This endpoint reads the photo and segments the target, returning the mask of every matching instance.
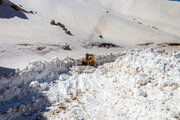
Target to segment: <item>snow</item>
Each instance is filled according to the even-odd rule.
[[[122,51],[128,47],[136,47],[137,44],[152,42],[156,44],[158,43],[175,42],[179,42],[180,35],[179,24],[180,19],[179,14],[179,10],[180,6],[178,2],[174,2],[166,0],[123,0],[119,1],[113,0],[67,0],[54,0],[53,2],[50,0],[11,0],[11,2],[17,5],[22,5],[22,10],[19,12],[15,12],[7,19],[0,17],[0,53],[0,65],[9,68],[19,68],[23,69],[30,62],[37,60],[46,60],[51,59],[57,56],[60,58],[64,58],[68,56],[77,57],[84,56],[85,53],[108,53]],[[108,42],[116,44],[124,48],[108,49],[100,49],[95,47],[90,49],[84,48],[84,47],[93,42]],[[60,27],[51,25],[50,22],[53,18],[57,22],[63,23],[66,27],[74,36],[67,36]],[[6,0],[2,6],[1,4],[0,16],[3,16],[2,11],[5,12],[5,10],[12,12],[9,0]],[[72,49],[72,51],[65,51],[61,48],[68,43]],[[44,50],[40,51],[36,49],[38,47],[46,47]],[[27,11],[33,11],[38,13],[31,14]],[[104,39],[100,39],[98,35],[102,35]],[[25,15],[28,19],[23,18]],[[21,45],[23,44],[27,44],[27,46]]]
[[[12,71],[7,77],[0,77],[0,120],[25,119],[30,120],[35,119],[62,120],[117,120],[121,119],[130,120],[138,119],[143,120],[149,119],[156,120],[180,120],[180,47],[167,46],[163,46],[164,43],[180,43],[180,3],[167,0],[64,0],[3,0],[3,4],[0,5],[0,75]],[[95,55],[96,61],[99,65],[97,68],[89,66],[79,66],[79,64],[86,53],[91,53]],[[50,25],[52,19],[63,24],[74,36],[67,35],[62,28],[57,25]],[[109,48],[94,46],[90,45],[96,43],[111,43],[120,47]],[[14,11],[11,7],[12,3],[20,7],[21,11]],[[66,45],[70,45],[71,51],[67,51],[62,48]],[[139,47],[138,44],[145,44],[152,43],[152,45],[143,46]],[[100,34],[103,38],[99,38]]]
[[[1,118],[5,119],[9,117],[14,118],[23,118],[25,117],[30,119],[37,118],[41,116],[50,120],[59,119],[114,119],[112,120],[121,119],[179,119],[180,104],[179,100],[180,88],[179,90],[180,80],[180,62],[179,51],[170,52],[170,51],[150,49],[137,49],[127,51],[114,55],[113,54],[102,57],[101,55],[96,57],[100,61],[104,61],[104,64],[96,68],[88,66],[76,66],[78,59],[67,58],[63,60],[56,58],[49,62],[45,62],[37,61],[30,64],[23,70],[18,72],[16,76],[5,80],[1,80],[1,106],[4,110],[1,110]],[[21,102],[19,101],[28,94],[32,95],[32,102],[27,101]],[[103,60],[104,57],[109,58],[111,62]],[[16,94],[16,104],[12,101]],[[22,106],[21,110],[16,106]],[[41,109],[41,111],[36,112],[37,109]],[[31,109],[27,110],[28,105]],[[46,109],[46,111],[42,110]],[[19,116],[15,115],[19,114]]]

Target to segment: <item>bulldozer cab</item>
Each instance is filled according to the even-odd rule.
[[[82,59],[81,65],[83,65],[96,66],[97,65],[95,61],[95,58],[93,54],[89,54],[87,53],[85,57],[85,58]]]
[[[86,54],[86,60],[90,60],[94,59],[94,55],[90,54]]]

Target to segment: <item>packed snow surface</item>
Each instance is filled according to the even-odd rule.
[[[141,50],[137,49],[127,51],[114,55],[113,54],[96,56],[97,60],[102,64],[97,68],[86,66],[77,66],[78,60],[70,58],[67,58],[63,60],[56,58],[49,62],[36,61],[27,66],[24,70],[20,71],[13,77],[8,79],[2,78],[0,81],[0,118],[3,119],[39,119],[46,118],[50,120],[62,119],[67,120],[75,119],[82,120],[115,120],[124,119],[128,120],[137,119],[146,120],[144,119],[162,120],[167,119],[171,120],[180,119],[180,52],[173,51],[171,52],[163,50],[145,49]]]

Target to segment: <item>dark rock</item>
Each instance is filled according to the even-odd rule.
[[[34,14],[34,12],[33,11],[29,11],[29,13]]]
[[[57,25],[58,25],[62,28],[65,28],[65,25],[61,24],[63,23],[58,22]]]
[[[73,36],[71,32],[69,31],[65,31],[66,34]]]
[[[67,29],[65,28],[62,29],[65,31],[67,31]]]
[[[71,50],[70,46],[68,45],[67,45],[62,48],[65,50]]]
[[[49,23],[51,23],[51,25],[55,25],[55,20],[53,20]]]
[[[146,46],[154,44],[153,42],[148,42],[150,43],[146,43],[138,44],[138,46]]]
[[[41,51],[45,49],[47,47],[37,47],[37,50]]]
[[[4,3],[3,2],[3,0],[0,0],[0,4]]]
[[[101,35],[98,36],[103,39],[103,36]]]
[[[11,9],[12,8],[16,11],[20,11],[20,8],[16,5],[11,5]]]

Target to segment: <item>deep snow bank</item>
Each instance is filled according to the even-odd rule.
[[[8,79],[6,78],[1,78],[0,81],[0,105],[1,109],[0,112],[6,114],[10,114],[12,119],[20,116],[24,116],[28,117],[29,116],[34,117],[30,114],[33,110],[35,111],[38,109],[43,109],[45,105],[49,105],[49,101],[47,100],[41,100],[42,98],[42,94],[41,96],[42,91],[48,90],[52,83],[59,79],[60,74],[68,74],[70,70],[71,67],[79,64],[82,59],[82,58],[77,59],[69,58],[69,57],[62,60],[58,59],[60,58],[55,58],[51,61],[36,61],[29,64],[25,69],[21,70],[17,70],[17,71],[14,76]],[[110,54],[98,55],[96,56],[96,60],[99,64],[100,65],[105,63],[114,61],[117,57],[121,55],[121,53],[117,54]],[[41,99],[38,101],[34,103],[36,104],[33,104],[33,99]],[[21,104],[25,105],[21,108],[19,108]],[[41,91],[40,93],[37,91]],[[31,106],[29,109],[29,105]],[[39,107],[36,105],[40,105]],[[14,109],[16,110],[11,110]]]
[[[111,119],[115,120],[122,119],[179,119],[180,105],[180,86],[180,52],[170,52],[162,50],[146,49],[142,50],[138,49],[139,50],[131,50],[119,54],[101,55],[97,56],[98,60],[101,63],[111,62],[98,67],[98,68],[78,66],[75,66],[79,60],[75,60],[71,58],[60,60],[57,58],[49,62],[43,62],[39,61],[32,63],[23,70],[18,73],[15,78],[13,78],[6,80],[1,80],[0,98],[1,104],[0,103],[1,108],[0,115],[4,119],[9,117],[14,118],[38,118],[40,115],[46,118],[54,120],[55,119],[84,119],[88,120],[103,119]],[[29,95],[34,99],[23,99],[23,97]],[[45,108],[50,110],[46,111],[43,111]],[[114,62],[113,62],[116,58],[118,59]],[[12,100],[16,99],[16,101]]]
[[[163,50],[146,49],[148,50],[135,50],[127,52],[125,56],[119,57],[114,63],[107,65],[106,69],[115,75],[120,76],[121,79],[116,80],[119,82],[118,88],[121,90],[118,92],[124,94],[120,98],[120,106],[123,106],[125,103],[125,108],[132,119],[138,118],[139,119],[180,119],[180,90],[180,52],[168,52]]]
[[[147,49],[143,50],[135,50],[124,52],[122,56],[118,58],[115,62],[109,63],[102,66],[95,70],[92,68],[87,68],[73,67],[71,70],[71,75],[64,75],[59,77],[58,83],[53,86],[49,91],[45,92],[49,97],[54,104],[49,112],[43,114],[50,119],[84,119],[88,120],[105,119],[115,120],[124,119],[129,119],[127,120],[136,119],[151,119],[155,120],[174,119],[179,119],[180,105],[180,96],[179,98],[180,90],[180,52],[169,52],[162,50]]]

